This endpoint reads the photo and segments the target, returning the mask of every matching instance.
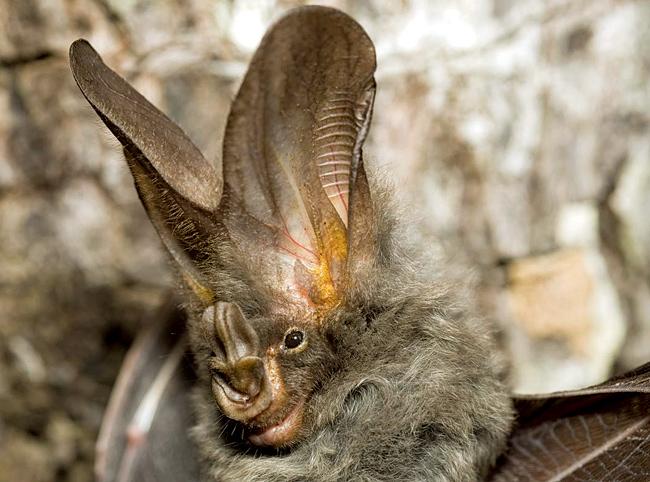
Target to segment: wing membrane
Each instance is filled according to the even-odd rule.
[[[650,363],[634,371],[593,387],[548,395],[516,398],[515,403],[519,418],[517,426],[510,439],[510,446],[490,480],[497,481],[531,480],[540,481],[577,481],[618,480],[641,481],[650,480]]]
[[[190,482],[199,480],[199,467],[194,447],[187,434],[193,423],[189,400],[192,376],[191,369],[185,365],[184,317],[170,303],[159,311],[154,317],[151,324],[145,328],[127,354],[113,391],[106,411],[97,443],[95,473],[98,482],[138,482],[142,481],[175,482],[181,480]]]

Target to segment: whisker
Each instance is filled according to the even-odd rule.
[[[337,192],[335,193],[327,194],[327,197],[330,198],[339,197],[337,196],[348,194],[349,192],[348,190],[344,190],[344,191]]]
[[[350,129],[354,129],[354,128],[349,122],[339,121],[337,122],[332,122],[330,123],[316,128],[315,131],[318,131],[326,129],[333,127],[337,127],[342,126],[349,127]]]
[[[348,167],[351,163],[351,161],[347,160],[331,160],[333,161],[329,161],[323,162],[318,164],[319,167],[334,165],[348,165]]]
[[[319,177],[323,177],[341,174],[345,174],[349,175],[349,170],[345,169],[342,170],[338,169],[340,170],[336,170],[319,174]]]
[[[348,132],[335,132],[333,133],[323,134],[314,140],[319,141],[327,138],[341,136],[350,137],[348,138],[356,139],[356,135],[353,134]]]
[[[317,122],[322,122],[329,119],[336,118],[348,118],[354,121],[355,120],[354,115],[348,112],[340,112],[338,113],[328,114],[319,118]],[[332,109],[326,109],[329,110],[341,110],[341,106],[336,108]]]

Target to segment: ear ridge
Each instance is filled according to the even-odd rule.
[[[355,271],[372,263],[377,254],[378,247],[376,223],[370,189],[362,160],[360,157],[355,179],[351,182],[350,199],[350,215],[348,227],[348,275],[353,276]]]
[[[375,52],[373,44],[361,26],[346,14],[328,7],[309,6],[295,9],[270,28],[255,54],[230,111],[224,140],[223,167],[225,181],[241,211],[276,233],[276,244],[265,250],[260,263],[279,267],[268,282],[295,292],[310,293],[302,298],[310,305],[332,306],[340,301],[346,285],[352,233],[359,230],[348,225],[352,218],[359,227],[363,218],[372,218],[369,190],[356,193],[362,146],[369,126],[374,95]],[[349,204],[355,195],[357,199],[353,204],[353,215]],[[236,231],[237,227],[230,223],[228,231]]]

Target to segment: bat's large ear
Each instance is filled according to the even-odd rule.
[[[255,54],[232,108],[226,129],[223,163],[228,202],[233,199],[227,231],[239,234],[240,245],[249,241],[251,251],[258,253],[264,248],[264,259],[274,259],[274,272],[282,271],[281,278],[273,280],[290,291],[302,293],[312,305],[336,303],[341,296],[355,263],[373,250],[371,199],[363,166],[361,149],[369,126],[375,90],[374,74],[376,63],[373,44],[360,25],[344,13],[326,7],[304,7],[292,11],[269,30]],[[260,232],[267,242],[262,244]]]
[[[201,241],[205,241],[214,227],[214,214],[219,206],[222,190],[222,181],[214,168],[206,160],[181,129],[106,65],[88,42],[84,40],[77,40],[70,47],[70,63],[74,78],[83,94],[102,120],[123,146],[126,159],[133,175],[138,192],[149,216],[168,250],[179,265],[184,276],[191,288],[205,301],[209,301],[211,294],[202,280],[192,260],[201,252]]]

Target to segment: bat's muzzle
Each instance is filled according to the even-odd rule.
[[[205,324],[214,328],[214,336],[219,343],[215,344],[215,356],[210,365],[212,372],[212,389],[215,399],[225,415],[230,418],[246,423],[268,408],[272,400],[272,390],[261,355],[259,337],[236,304],[223,302],[219,302],[206,309],[203,315]]]

